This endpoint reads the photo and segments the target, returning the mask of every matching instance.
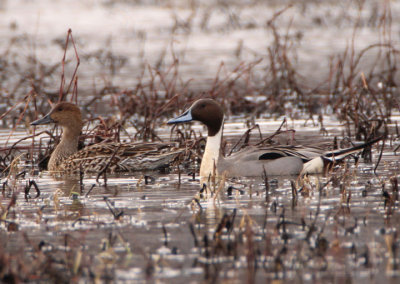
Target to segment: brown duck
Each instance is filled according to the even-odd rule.
[[[44,117],[31,123],[31,125],[38,125],[55,123],[63,128],[61,140],[52,153],[48,165],[48,170],[52,172],[70,173],[82,171],[87,172],[100,172],[108,165],[107,170],[111,172],[125,172],[155,170],[168,166],[172,163],[183,150],[174,148],[171,144],[165,143],[120,143],[112,142],[100,143],[88,146],[78,151],[78,141],[83,125],[82,115],[79,108],[74,104],[66,102],[61,102],[54,106],[52,110]]]

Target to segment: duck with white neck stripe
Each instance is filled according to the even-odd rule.
[[[214,173],[214,167],[216,167],[216,174],[221,176],[224,172],[228,177],[255,176],[260,176],[265,172],[269,176],[274,176],[307,174],[317,174],[324,173],[327,168],[342,160],[349,155],[360,151],[366,147],[382,139],[379,137],[368,142],[354,147],[325,152],[321,151],[321,149],[301,146],[250,146],[227,157],[223,157],[221,153],[221,142],[223,130],[224,118],[224,114],[222,108],[217,102],[212,99],[200,99],[193,103],[191,107],[181,115],[169,121],[168,124],[175,124],[193,121],[199,121],[206,125],[208,130],[208,134],[206,146],[200,168],[200,177],[207,178]]]

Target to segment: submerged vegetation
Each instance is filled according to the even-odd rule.
[[[69,30],[64,38],[48,39],[62,52],[58,63],[42,61],[37,54],[42,45],[28,35],[15,32],[17,22],[9,26],[16,35],[0,45],[0,113],[3,129],[0,144],[1,219],[0,279],[5,282],[52,280],[65,282],[86,279],[94,281],[170,279],[216,282],[222,280],[262,282],[267,278],[298,281],[345,281],[369,279],[378,280],[399,277],[399,162],[397,157],[400,135],[397,123],[400,114],[399,75],[397,71],[399,51],[393,30],[399,32],[400,22],[393,20],[392,1],[346,1],[343,7],[332,0],[322,4],[304,0],[291,3],[252,1],[235,3],[195,1],[185,8],[172,1],[155,8],[171,11],[172,22],[164,32],[169,36],[159,54],[149,54],[144,46],[153,40],[144,30],[134,31],[138,43],[135,59],[113,46],[113,38],[90,51],[85,50],[85,38]],[[223,142],[223,153],[228,154],[251,144],[323,142],[333,148],[350,146],[355,141],[367,141],[383,135],[384,141],[344,163],[323,177],[307,176],[296,179],[233,179],[211,180],[200,188],[197,173],[205,142],[204,134],[193,126],[168,128],[164,123],[197,99],[209,96],[222,104],[229,121],[243,121],[249,128]],[[129,175],[83,174],[54,180],[44,172],[50,152],[59,141],[60,131],[55,127],[50,130],[32,129],[29,123],[47,113],[50,105],[62,100],[74,102],[82,108],[86,122],[80,138],[80,147],[100,142],[173,141],[186,151],[167,172],[149,172]],[[205,70],[197,66],[196,53],[173,46],[209,35],[211,40],[236,32],[260,34],[268,39],[268,44],[257,50],[243,40],[229,42],[234,51],[217,63],[218,68]],[[304,34],[313,27],[326,28],[333,42],[337,31],[345,27],[352,32],[345,48],[315,55],[316,66],[310,67],[300,58],[306,55],[302,49]],[[104,1],[105,9],[147,7],[153,1]],[[370,29],[380,35],[374,42],[365,46],[359,43],[358,34]],[[278,129],[268,135],[262,133],[260,123],[278,119]],[[303,123],[311,126],[313,132],[303,133],[291,125]],[[263,8],[269,16],[262,21],[249,15]],[[200,58],[214,57],[213,50],[202,50]],[[295,17],[309,20],[301,27],[293,23]],[[31,49],[28,56],[21,55],[21,49]]]

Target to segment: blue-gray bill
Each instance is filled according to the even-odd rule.
[[[32,122],[31,125],[40,125],[54,123],[54,121],[50,116],[50,114],[48,114],[42,118]]]
[[[168,121],[167,124],[174,124],[188,122],[193,120],[193,118],[191,113],[191,109],[189,109],[181,115]]]

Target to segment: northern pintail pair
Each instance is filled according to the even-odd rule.
[[[224,118],[224,113],[222,107],[215,101],[211,99],[200,99],[181,115],[169,121],[168,124],[175,124],[193,121],[198,121],[204,124],[208,130],[208,135],[205,149],[200,168],[200,177],[207,178],[215,173],[219,175],[224,173],[229,177],[252,176],[260,176],[265,172],[268,176],[310,174],[317,174],[322,173],[330,166],[337,162],[342,160],[347,156],[353,153],[358,152],[382,138],[377,138],[366,143],[350,148],[324,152],[317,148],[298,146],[261,146],[263,147],[250,146],[227,157],[221,156],[221,142],[223,130]]]
[[[80,171],[87,172],[96,172],[98,173],[107,167],[107,171],[116,172],[137,171],[156,170],[167,166],[176,159],[183,150],[177,149],[168,143],[117,143],[113,142],[103,143],[98,143],[84,148],[78,151],[78,141],[83,125],[82,115],[79,108],[74,104],[65,102],[61,102],[54,106],[54,108],[44,117],[31,123],[31,125],[37,125],[55,123],[61,126],[63,129],[61,140],[52,153],[48,165],[48,170],[52,172],[71,173]]]
[[[174,124],[192,121],[199,121],[206,125],[208,130],[207,142],[200,169],[200,177],[207,178],[215,173],[219,175],[224,173],[229,177],[252,176],[260,176],[265,172],[268,176],[322,173],[328,167],[353,153],[358,152],[368,146],[380,140],[379,138],[354,147],[326,152],[322,152],[321,149],[298,146],[265,146],[259,147],[251,146],[228,157],[222,157],[221,152],[221,143],[224,120],[224,114],[220,105],[212,99],[199,99],[190,108],[177,118],[168,121],[169,124]],[[56,123],[63,128],[61,140],[51,155],[48,166],[49,170],[55,172],[76,172],[82,170],[86,172],[100,172],[107,164],[110,171],[128,171],[155,170],[169,165],[183,150],[177,149],[168,143],[100,143],[92,145],[78,151],[78,141],[83,125],[81,113],[76,105],[62,101],[56,105],[46,116],[31,123],[33,125]]]

